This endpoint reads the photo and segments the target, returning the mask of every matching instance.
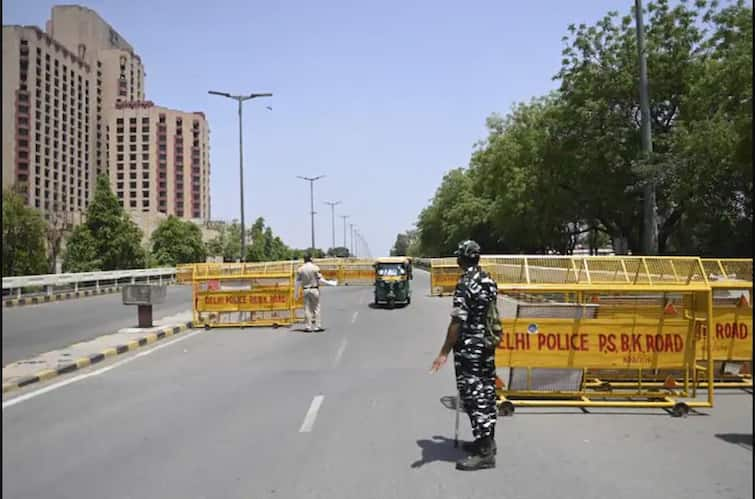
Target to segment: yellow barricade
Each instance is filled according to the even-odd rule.
[[[710,337],[701,338],[702,347],[698,347],[698,325],[710,327],[712,316],[712,295],[700,258],[626,257],[500,257],[485,266],[496,266],[504,336],[496,351],[501,415],[511,414],[515,406],[644,407],[670,408],[675,416],[685,415],[690,407],[713,407],[713,369]],[[698,376],[706,375],[708,381],[707,400],[697,400]],[[697,365],[699,351],[707,352],[705,365]],[[666,381],[659,386],[648,382],[656,381],[660,375]]]
[[[194,324],[210,327],[270,326],[290,325],[297,321],[297,311],[303,304],[301,300],[296,300],[294,294],[295,287],[293,262],[276,262],[261,264],[196,264],[193,269],[193,305]]]
[[[348,285],[373,285],[375,282],[375,270],[374,268],[375,260],[371,259],[347,259],[342,264],[342,280],[339,280],[339,284]]]
[[[713,293],[712,355],[715,365],[716,387],[752,387],[753,333],[753,311],[752,307],[753,277],[752,259],[701,259]],[[698,337],[707,336],[707,329],[701,326],[698,330]],[[698,348],[698,359],[706,359],[705,352]]]
[[[456,262],[456,258],[434,258],[430,260],[430,286],[431,296],[440,296],[452,294],[461,275],[461,270]]]

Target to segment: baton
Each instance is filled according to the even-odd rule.
[[[461,403],[460,398],[460,394],[457,389],[457,397],[455,407],[455,428],[454,447],[458,449],[459,429],[459,418],[460,420],[459,412]]]

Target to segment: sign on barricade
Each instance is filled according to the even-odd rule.
[[[196,264],[193,270],[193,287],[194,323],[210,327],[235,326],[271,326],[290,325],[297,321],[297,308],[302,307],[302,302],[294,297],[294,270],[292,262],[277,262],[272,264]]]

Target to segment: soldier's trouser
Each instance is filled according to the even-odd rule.
[[[454,349],[454,361],[457,386],[464,409],[469,417],[475,439],[490,437],[494,432],[497,415],[496,400],[494,350],[486,349],[481,345],[472,342]]]
[[[320,310],[319,289],[315,288],[304,289],[304,307],[306,326],[308,329],[313,325],[317,328],[321,328]]]

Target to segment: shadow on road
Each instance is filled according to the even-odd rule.
[[[715,434],[716,437],[725,441],[739,446],[752,451],[753,447],[753,434],[724,433],[725,434]]]
[[[437,435],[429,439],[417,440],[417,444],[421,448],[422,454],[421,458],[411,464],[410,468],[419,468],[426,464],[439,461],[454,463],[467,455],[461,449],[461,441],[458,448],[454,447],[453,439]]]

